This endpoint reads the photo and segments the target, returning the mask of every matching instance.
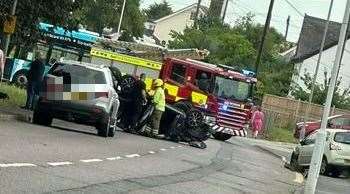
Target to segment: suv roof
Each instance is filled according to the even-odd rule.
[[[89,63],[77,61],[69,60],[63,60],[58,63],[62,63],[72,65],[76,65],[81,66],[88,67],[96,69],[103,69],[108,67],[105,65],[101,65]]]

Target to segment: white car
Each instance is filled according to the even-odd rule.
[[[118,95],[114,88],[117,84],[114,80],[109,67],[73,61],[64,61],[55,64],[45,77],[38,102],[33,115],[33,122],[37,124],[49,126],[54,118],[60,119],[77,123],[95,126],[99,136],[106,137],[114,137],[116,130],[116,118],[119,107]]]
[[[320,174],[326,175],[330,174],[335,177],[339,176],[344,170],[350,171],[350,131],[341,129],[326,129],[327,134],[326,145],[324,150],[324,154],[321,165]],[[294,150],[292,154],[290,163],[293,168],[297,169],[305,169],[310,165],[314,147],[317,134],[317,130],[306,137]]]

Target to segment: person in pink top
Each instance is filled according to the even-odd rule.
[[[1,49],[0,47],[0,79],[1,79],[0,81],[2,81],[4,72],[5,61],[5,57],[4,53]],[[0,46],[1,44],[1,39],[0,41]]]
[[[251,124],[252,124],[253,137],[256,138],[257,138],[258,134],[263,130],[264,114],[262,111],[261,107],[259,105],[254,112],[252,116]]]

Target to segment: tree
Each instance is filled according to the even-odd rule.
[[[118,26],[123,3],[123,0],[85,0],[84,6],[79,10],[74,13],[75,18],[78,18],[79,21],[90,30],[102,34],[105,28],[112,28],[115,33]],[[140,0],[127,0],[122,25],[123,35],[121,39],[126,40],[131,40],[133,36],[138,37],[142,37],[144,28],[144,23],[145,19],[139,8],[140,6]]]
[[[342,81],[342,77],[339,77],[336,84],[332,105],[338,108],[349,109],[350,109],[350,88],[344,89],[346,90],[341,90],[340,87],[339,87]],[[325,102],[328,90],[330,83],[330,79],[327,72],[324,72],[324,82],[322,83],[316,83],[315,86],[314,94],[312,103],[323,105]],[[296,88],[292,91],[292,95],[296,98],[304,101],[308,101],[310,93],[312,86],[312,79],[311,75],[308,73],[301,77],[306,88],[305,89],[299,85],[295,87]]]
[[[78,26],[79,21],[76,20],[71,13],[76,10],[80,8],[83,2],[77,0],[73,2],[72,0],[59,0],[55,1],[33,0],[21,0],[18,1],[16,14],[17,18],[16,26],[16,30],[12,37],[11,45],[24,45],[28,47],[32,46],[37,40],[40,36],[37,26],[39,22],[43,21],[54,25],[58,25],[63,26],[68,29],[73,29]],[[9,15],[10,11],[13,1],[9,0],[5,1],[0,1],[0,26],[2,30],[4,22]]]
[[[219,64],[223,64],[240,68],[252,68],[254,57],[256,52],[251,43],[243,36],[237,33],[230,28],[230,26],[223,24],[219,20],[208,18],[201,18],[198,24],[199,29],[192,28],[188,28],[182,33],[178,33],[173,31],[171,34],[173,41],[169,41],[169,47],[174,48],[191,48],[206,49],[210,51],[210,55],[205,59],[207,62]]]
[[[155,3],[149,6],[148,8],[144,10],[144,12],[146,15],[148,20],[156,20],[165,16],[169,15],[173,13],[172,9],[169,3],[165,0],[161,3]]]

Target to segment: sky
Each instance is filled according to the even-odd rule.
[[[286,21],[289,15],[291,16],[289,32],[287,40],[294,42],[297,42],[299,37],[300,32],[303,21],[303,16],[306,14],[316,17],[326,19],[330,3],[330,0],[275,0],[272,18],[271,22],[271,26],[275,28],[284,35],[286,27]],[[270,0],[229,0],[228,8],[225,20],[225,22],[234,25],[234,22],[240,17],[245,15],[249,12],[255,13],[255,22],[264,24],[265,22]],[[331,20],[341,22],[343,17],[346,1],[347,0],[334,0],[334,5],[332,11]],[[182,8],[197,2],[197,0],[167,0],[172,7],[174,11]],[[141,0],[141,8],[145,8],[154,3],[159,3],[164,0]],[[202,5],[209,7],[210,0],[202,0]]]

